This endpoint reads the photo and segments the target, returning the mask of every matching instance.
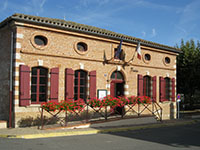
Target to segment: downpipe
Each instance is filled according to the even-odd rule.
[[[12,128],[12,111],[13,107],[12,109],[13,103],[13,31],[11,31],[11,44],[10,42],[11,49],[11,53],[10,57],[11,55],[10,62],[10,81],[9,94],[9,98],[10,96],[9,101],[9,128]]]

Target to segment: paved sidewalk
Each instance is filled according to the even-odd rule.
[[[197,110],[193,110],[187,111],[189,110],[184,111],[180,111],[180,117],[183,118],[190,118],[195,119],[196,118],[200,118],[200,109],[195,109]]]
[[[83,124],[78,126],[57,128],[51,129],[47,129],[41,130],[36,127],[19,128],[5,129],[0,129],[0,137],[9,138],[21,138],[25,139],[44,138],[52,137],[67,136],[78,135],[93,134],[124,131],[131,130],[135,130],[149,128],[153,128],[178,125],[192,124],[200,121],[200,120],[196,119],[197,120],[191,119],[169,120],[161,122],[155,120],[154,118],[150,117],[146,117],[144,118],[139,118],[125,119],[105,122],[93,124]]]

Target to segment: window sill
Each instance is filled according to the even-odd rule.
[[[40,104],[31,104],[28,106],[26,107],[32,107],[30,108],[36,107],[40,107],[42,105]]]
[[[158,103],[163,104],[164,104],[172,102],[170,101],[163,101]]]

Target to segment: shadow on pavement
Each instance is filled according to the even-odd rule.
[[[200,147],[200,126],[199,122],[196,123],[191,125],[177,126],[166,127],[147,129],[136,130],[125,132],[119,132],[109,133],[109,134],[131,138],[148,141],[149,142],[153,142],[163,144],[174,147],[184,148],[186,147],[187,148],[193,146],[195,146]]]

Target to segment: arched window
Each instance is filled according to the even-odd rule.
[[[118,71],[114,71],[111,76],[111,79],[114,80],[124,80],[122,73]]]
[[[165,98],[166,100],[170,100],[170,78],[166,77],[165,79],[164,77],[165,83]]]
[[[41,67],[33,67],[31,71],[31,101],[32,103],[36,103],[45,102],[47,99],[47,91],[48,85],[47,87],[48,79],[48,69]]]
[[[146,96],[151,97],[151,77],[149,76],[144,76],[143,81],[143,95]]]
[[[82,70],[76,70],[75,72],[74,87],[74,99],[76,100],[81,98],[82,99],[86,100],[87,96],[87,72],[86,72]]]

